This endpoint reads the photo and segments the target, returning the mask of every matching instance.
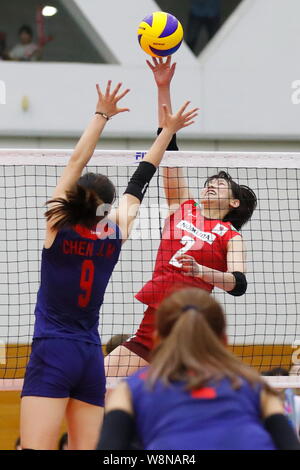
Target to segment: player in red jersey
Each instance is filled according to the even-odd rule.
[[[147,306],[143,319],[135,335],[106,358],[106,374],[111,384],[115,382],[113,378],[130,375],[139,367],[146,365],[149,359],[149,354],[153,347],[154,318],[155,310],[165,296],[178,286],[198,287],[211,292],[215,286],[235,296],[244,294],[247,289],[245,251],[243,240],[239,230],[251,217],[257,202],[254,192],[246,186],[240,185],[233,181],[229,174],[223,171],[207,179],[200,194],[199,203],[191,195],[188,184],[181,168],[164,168],[164,184],[165,194],[170,210],[170,215],[166,221],[152,278],[137,294],[136,298]],[[158,90],[159,125],[162,126],[163,118],[160,107],[164,102],[171,108],[170,84],[177,64],[171,64],[171,56],[165,62],[161,59],[153,59],[153,63],[147,62],[154,75]],[[174,135],[167,150],[177,150],[176,135]]]

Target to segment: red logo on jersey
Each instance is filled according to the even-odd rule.
[[[98,224],[94,229],[89,229],[85,227],[80,225],[75,225],[74,229],[81,237],[90,239],[95,240],[100,239],[104,239],[110,237],[115,231],[113,228],[108,226],[107,224],[105,225]]]
[[[148,378],[148,374],[147,371],[143,371],[145,372],[142,372],[139,374],[139,378],[142,380],[146,380]]]
[[[111,235],[115,233],[115,232],[114,228],[110,227],[106,224],[107,225],[102,224],[104,225],[97,225],[95,231],[91,231],[92,234],[95,235],[99,239],[111,238]]]
[[[215,399],[217,396],[216,391],[214,388],[210,387],[202,387],[199,389],[193,390],[191,391],[191,395],[193,398],[202,399]]]

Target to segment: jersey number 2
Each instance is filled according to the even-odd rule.
[[[170,260],[169,263],[174,266],[180,268],[182,267],[182,265],[177,259],[177,257],[182,255],[184,254],[191,249],[191,247],[195,244],[195,240],[191,237],[187,236],[183,236],[180,242],[184,246],[178,250]]]
[[[90,300],[92,289],[93,282],[94,278],[94,264],[92,260],[85,260],[82,265],[80,283],[80,287],[83,292],[84,290],[84,293],[79,295],[78,300],[78,305],[81,307],[87,307],[88,304]]]

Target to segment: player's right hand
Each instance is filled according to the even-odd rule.
[[[155,80],[158,87],[166,87],[170,86],[171,81],[175,72],[176,66],[175,61],[171,66],[171,56],[168,56],[165,63],[162,58],[158,59],[154,57],[152,58],[153,64],[148,60],[146,61],[149,67],[152,71],[154,75]]]

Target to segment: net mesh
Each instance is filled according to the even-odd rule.
[[[164,157],[163,166],[182,166],[196,201],[205,179],[221,170],[228,171],[234,180],[251,187],[257,195],[258,206],[250,222],[243,227],[242,233],[247,249],[247,269],[248,291],[243,297],[234,297],[216,288],[213,294],[224,305],[227,316],[229,342],[231,347],[238,356],[261,371],[276,367],[294,368],[293,386],[298,384],[298,362],[300,365],[300,339],[299,335],[300,317],[300,239],[299,200],[300,154],[213,153],[171,152]],[[45,226],[43,215],[45,202],[51,195],[60,174],[70,155],[67,151],[0,150],[1,227],[0,266],[1,271],[0,300],[0,380],[12,387],[19,387],[24,374],[29,355],[34,323],[34,310],[40,275],[40,262]],[[100,316],[100,335],[104,345],[113,334],[134,334],[146,308],[133,297],[152,274],[164,220],[167,215],[167,206],[164,195],[161,169],[154,178],[145,198],[131,236],[122,249],[121,256],[107,289]],[[115,183],[119,196],[125,189],[129,178],[145,152],[97,152],[89,164],[88,170],[106,174]],[[289,380],[285,377],[280,386]]]

